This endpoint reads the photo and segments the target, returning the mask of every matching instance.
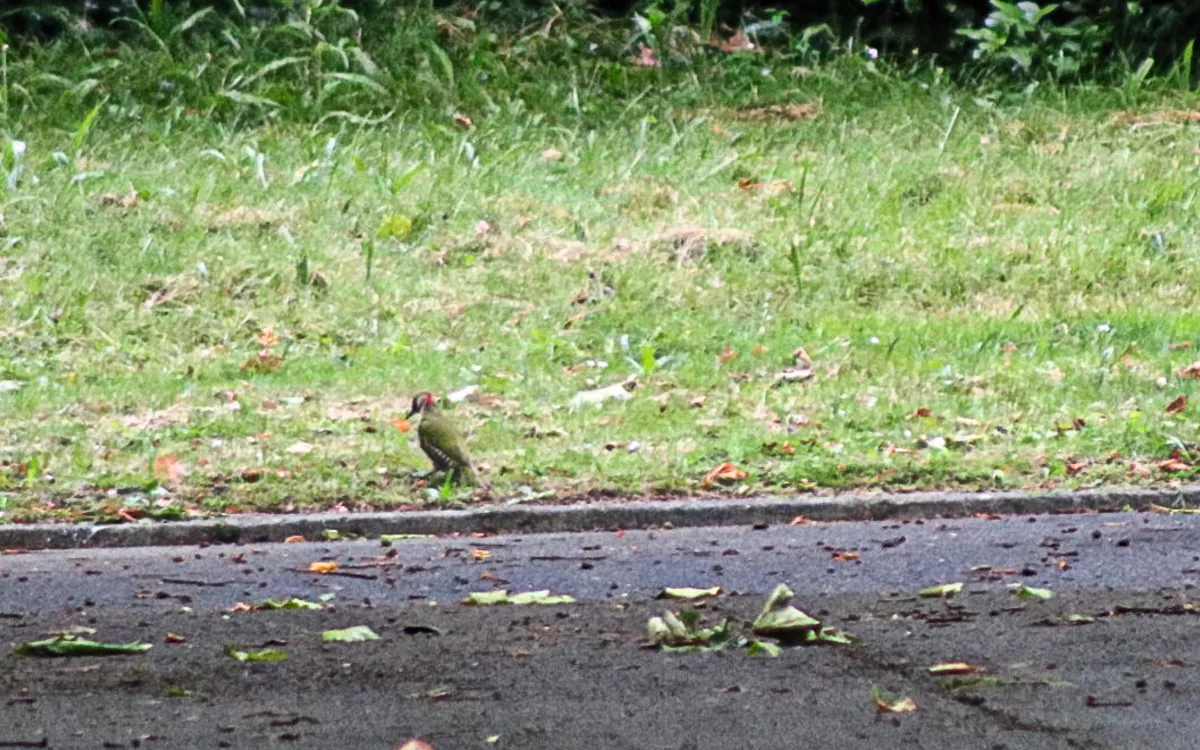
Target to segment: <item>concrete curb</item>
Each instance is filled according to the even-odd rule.
[[[1172,507],[1200,507],[1200,485],[1168,490],[1110,488],[1073,492],[1021,493],[960,493],[930,492],[894,495],[882,494],[818,497],[618,502],[559,506],[491,506],[466,510],[385,512],[360,514],[244,515],[198,521],[104,525],[0,525],[0,549],[54,549],[280,542],[295,535],[318,541],[326,530],[372,538],[382,534],[525,533],[571,532],[662,527],[682,527],[784,523],[798,516],[821,522],[964,517],[979,513],[1009,515],[1112,511],[1156,505]]]

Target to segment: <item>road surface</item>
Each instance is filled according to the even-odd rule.
[[[385,548],[377,541],[36,552],[0,556],[0,640],[15,645],[73,629],[96,641],[153,643],[144,654],[107,657],[33,658],[0,653],[0,748],[285,748],[389,750],[418,735],[439,750],[502,748],[569,750],[756,748],[1121,749],[1200,748],[1200,607],[1191,605],[1200,579],[1200,518],[1151,514],[1105,514],[890,523],[860,523],[403,540]],[[791,647],[776,658],[748,658],[743,652],[667,653],[643,648],[646,620],[666,608],[685,609],[695,605],[654,599],[665,586],[722,587],[722,594],[699,607],[705,619],[754,618],[768,593],[781,581],[797,591],[796,606],[857,638],[853,645]],[[467,593],[502,589],[572,595],[576,604],[467,607],[458,603]],[[365,624],[382,638],[364,643],[325,643],[324,630]],[[284,662],[241,663],[227,654],[228,648],[284,650]],[[322,610],[242,610],[288,596],[324,604]],[[930,665],[963,661],[979,672],[949,677],[931,676]],[[924,587],[963,581],[963,591],[946,599],[917,596]],[[1053,599],[1019,599],[1011,584],[1051,589]],[[881,712],[875,698],[889,704],[908,697],[917,709],[903,713]],[[308,573],[312,562],[337,562],[332,574]]]

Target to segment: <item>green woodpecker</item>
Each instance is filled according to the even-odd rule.
[[[477,472],[474,465],[465,451],[461,434],[452,422],[437,405],[435,396],[428,392],[421,392],[413,398],[411,408],[407,418],[411,419],[414,415],[421,414],[421,419],[417,431],[420,447],[431,461],[435,472],[450,472],[452,479],[491,490],[490,486]]]

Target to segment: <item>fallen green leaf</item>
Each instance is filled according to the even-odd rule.
[[[661,617],[651,617],[647,624],[647,639],[649,643],[668,651],[680,651],[713,650],[725,647],[729,642],[729,634],[724,621],[714,627],[704,628],[700,627],[700,613],[691,610],[678,614],[666,610]]]
[[[226,648],[226,653],[233,658],[240,662],[270,662],[286,660],[288,656],[287,652],[277,649],[263,649],[251,651],[247,651],[239,650],[231,646]]]
[[[325,631],[322,636],[324,641],[341,642],[358,642],[374,640],[379,640],[380,636],[366,626],[353,626],[345,629]]]
[[[267,610],[320,610],[324,608],[323,605],[293,597],[281,602],[276,600],[270,599],[265,600],[260,608]]]
[[[662,599],[673,599],[690,600],[718,596],[721,590],[720,586],[715,586],[707,589],[685,587],[673,588],[666,588],[655,598]]]
[[[810,634],[820,630],[821,622],[807,615],[791,605],[791,600],[794,596],[794,592],[784,584],[779,584],[771,594],[759,616],[754,621],[751,628],[752,632],[783,640],[807,640]]]
[[[809,632],[806,636],[806,640],[810,642],[821,642],[839,645],[848,645],[853,643],[853,639],[845,633],[835,628],[829,627],[822,627],[819,631],[813,632]]]
[[[752,657],[766,657],[771,658],[776,657],[782,654],[782,648],[776,644],[764,641],[756,640],[750,640],[746,645],[746,655]]]
[[[978,668],[964,662],[956,662],[954,663],[942,663],[933,665],[928,668],[928,672],[933,676],[949,676],[971,674],[979,671]]]
[[[1053,592],[1049,589],[1029,587],[1023,584],[1013,584],[1010,588],[1018,598],[1025,600],[1032,599],[1038,599],[1045,600],[1053,598]]]
[[[960,581],[955,583],[941,584],[924,589],[919,592],[919,596],[926,598],[948,598],[960,592],[963,588],[964,584]]]
[[[137,643],[125,644],[104,643],[63,635],[54,638],[24,643],[13,648],[16,656],[33,657],[68,657],[124,655],[142,653],[152,648],[152,644]]]
[[[574,598],[568,595],[551,595],[549,590],[544,590],[520,593],[511,595],[505,590],[487,592],[471,592],[460,603],[470,605],[484,605],[505,604],[520,605],[533,604],[550,605],[575,603]]]
[[[461,603],[471,605],[487,605],[508,603],[509,599],[507,590],[499,590],[488,592],[471,592],[467,596]]]
[[[546,605],[575,603],[573,597],[566,595],[551,595],[548,590],[541,591],[529,592],[511,595],[508,602],[515,605],[528,604],[542,604]]]

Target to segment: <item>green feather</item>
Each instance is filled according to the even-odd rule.
[[[428,405],[423,411],[417,431],[420,446],[432,463],[435,471],[442,472],[450,471],[464,481],[473,484],[477,481],[473,464],[465,451],[461,434],[452,422],[435,405]]]

